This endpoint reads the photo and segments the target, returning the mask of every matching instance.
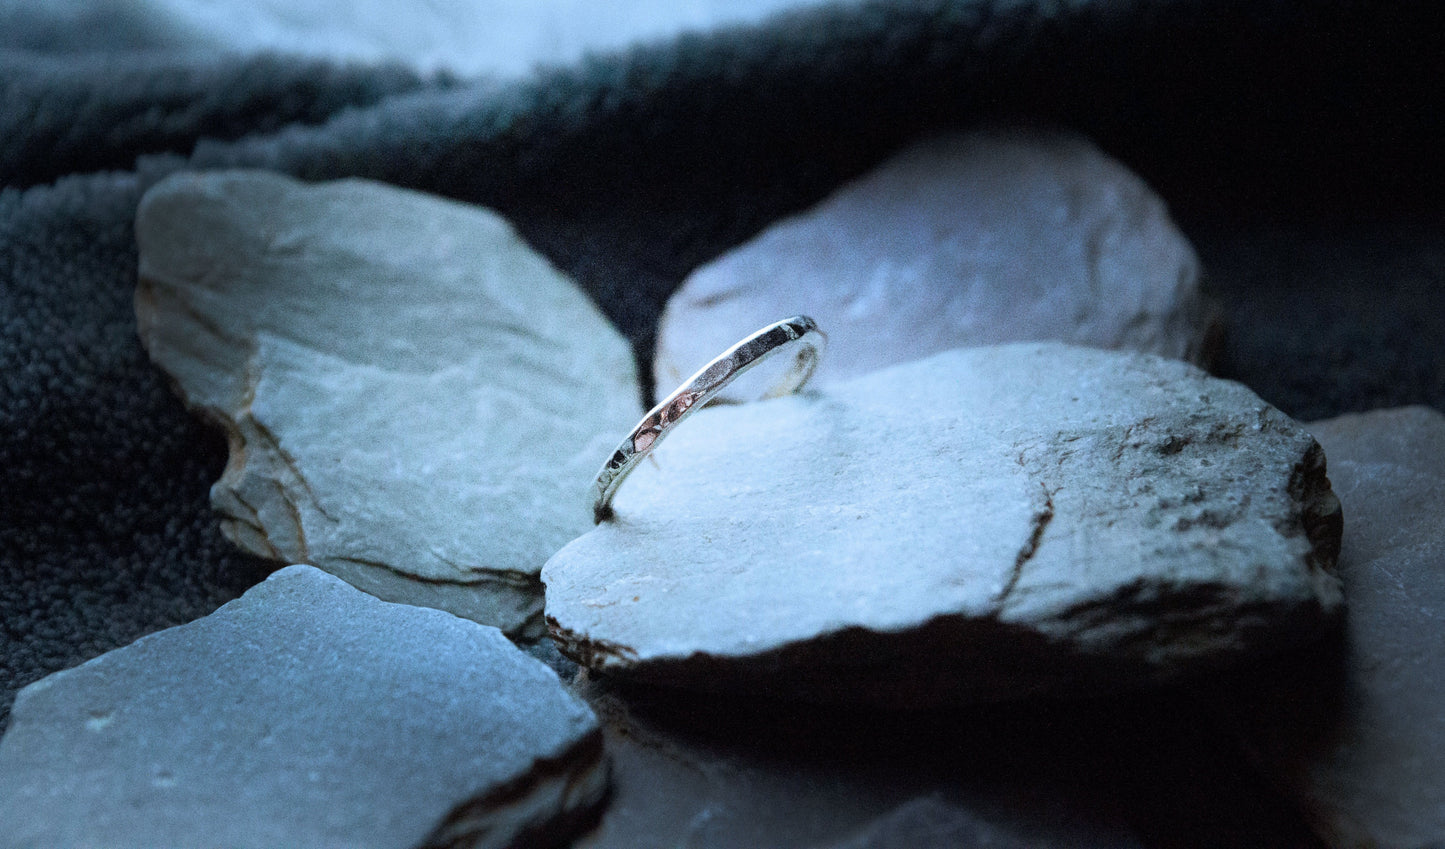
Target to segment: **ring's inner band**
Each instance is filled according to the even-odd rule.
[[[780,397],[798,391],[813,374],[827,340],[812,320],[805,316],[796,316],[763,328],[730,348],[696,373],[649,412],[612,454],[597,475],[594,520],[599,523],[611,515],[610,502],[617,489],[632,470],[674,426],[693,411],[705,405],[725,387],[766,360],[791,351],[789,366],[764,394],[764,398]]]

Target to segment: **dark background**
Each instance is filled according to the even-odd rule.
[[[250,60],[0,55],[0,404],[0,726],[18,687],[151,632],[205,614],[265,576],[275,566],[237,553],[219,535],[205,496],[225,461],[223,440],[183,410],[137,344],[129,301],[134,284],[133,210],[145,186],[177,168],[243,165],[274,168],[312,179],[361,175],[494,206],[591,294],[648,361],[663,302],[692,268],[821,197],[919,134],[986,121],[1065,126],[1087,134],[1154,185],[1198,250],[1227,325],[1214,372],[1245,384],[1302,421],[1411,402],[1445,409],[1445,122],[1445,41],[1435,3],[1268,2],[950,3],[941,0],[807,12],[763,27],[688,37],[500,86],[424,78],[396,68],[340,68],[270,56]],[[1104,703],[1022,707],[1038,737],[1063,746],[1152,846],[1315,846],[1298,812],[1253,771],[1211,707],[1244,685],[1234,678]]]

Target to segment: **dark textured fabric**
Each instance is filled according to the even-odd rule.
[[[1201,228],[1195,238],[1209,276],[1208,288],[1222,305],[1230,335],[1213,370],[1217,375],[1245,383],[1270,402],[1305,422],[1350,412],[1423,403],[1445,411],[1445,215],[1390,216],[1371,220],[1270,221],[1220,230],[1217,225]]]
[[[597,300],[648,363],[660,307],[690,269],[832,190],[919,134],[982,120],[1061,124],[1083,131],[1154,184],[1198,247],[1229,324],[1217,370],[1247,383],[1289,413],[1310,418],[1385,404],[1426,403],[1445,410],[1445,232],[1442,213],[1445,67],[1434,3],[1122,2],[919,2],[786,15],[761,28],[737,29],[601,58],[508,85],[420,82],[398,70],[339,69],[273,58],[233,64],[146,59],[108,85],[104,68],[47,57],[0,85],[0,146],[6,181],[35,188],[0,191],[0,724],[18,687],[145,634],[205,614],[261,578],[273,566],[238,553],[220,538],[205,493],[225,462],[219,437],[186,414],[137,344],[130,301],[134,280],[133,208],[146,185],[179,168],[268,167],[313,179],[361,175],[494,206]],[[1140,824],[1153,845],[1312,845],[1282,808],[1247,815],[1237,810],[1261,787],[1223,767],[1196,766],[1201,772],[1135,782],[1150,802]],[[1164,770],[1170,756],[1220,761],[1211,738],[1179,743],[1157,728],[1158,762],[1120,766]],[[60,177],[71,172],[128,167],[142,153],[139,172]],[[1193,836],[1171,831],[1173,821],[1189,822]]]
[[[316,124],[348,108],[372,105],[392,95],[423,87],[416,73],[400,67],[336,66],[274,56],[217,59],[211,56],[156,53],[88,53],[69,57],[0,49],[0,186],[21,188],[46,183],[64,175],[112,169],[130,170],[141,153],[188,153],[198,139],[235,139],[247,134],[270,132],[291,124]],[[428,81],[432,88],[452,85],[449,78]]]
[[[9,276],[0,292],[0,463],[4,476],[0,491],[0,682],[6,713],[17,687],[166,626],[184,623],[230,599],[267,574],[271,567],[239,553],[219,535],[206,501],[207,488],[224,466],[224,442],[186,414],[137,344],[131,307],[136,257],[131,222],[138,195],[133,177],[69,179],[53,190],[0,194],[0,266]]]

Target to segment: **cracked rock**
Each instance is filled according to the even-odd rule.
[[[149,636],[21,690],[0,750],[0,846],[154,846],[315,847],[513,846],[525,835],[543,845],[559,844],[587,823],[606,791],[607,770],[598,723],[590,709],[561,685],[555,674],[513,647],[499,631],[439,611],[381,602],[312,567],[293,565],[208,617]]]
[[[1199,265],[1193,249],[1168,216],[1164,203],[1135,175],[1082,138],[1073,135],[991,131],[942,136],[916,144],[806,212],[777,223],[747,243],[695,271],[669,301],[661,321],[654,369],[659,391],[665,393],[734,342],[769,322],[800,312],[814,318],[829,337],[829,352],[814,378],[819,385],[956,347],[1023,341],[1061,341],[1079,345],[1142,351],[1177,358],[1202,359],[1212,313],[1199,296]],[[727,391],[726,398],[752,400],[759,385],[743,380]]]
[[[136,308],[142,342],[188,403],[224,427],[230,440],[230,462],[210,494],[226,535],[245,550],[276,560],[314,564],[385,600],[432,606],[517,634],[541,633],[539,567],[563,544],[591,526],[587,486],[599,461],[642,414],[630,347],[579,289],[524,243],[500,217],[486,210],[369,182],[350,180],[312,186],[262,171],[172,176],[146,194],[136,219],[141,263]]]
[[[1308,426],[1329,453],[1331,477],[1349,522],[1338,564],[1349,607],[1339,651],[1271,676],[1261,708],[1248,715],[1246,732],[1266,768],[1297,799],[1321,836],[1335,848],[1415,849],[1445,845],[1445,529],[1445,415],[1423,406],[1347,415]]]
[[[1092,690],[1160,681],[1318,637],[1340,609],[1340,584],[1333,574],[1341,517],[1325,474],[1323,453],[1308,433],[1241,385],[1216,379],[1181,361],[1051,344],[1019,344],[947,352],[798,396],[699,411],[671,436],[618,492],[615,517],[561,549],[544,568],[548,626],[564,653],[604,673],[693,688],[755,690],[813,700],[918,705]]]

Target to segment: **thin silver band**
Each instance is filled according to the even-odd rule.
[[[620,485],[641,460],[664,439],[671,430],[695,410],[702,407],[732,381],[759,364],[785,350],[796,349],[796,355],[790,367],[762,397],[778,397],[798,391],[811,377],[826,346],[826,337],[810,317],[795,316],[764,327],[731,347],[693,375],[649,412],[621,443],[598,472],[595,482],[594,522],[599,523],[611,517],[611,501]]]

